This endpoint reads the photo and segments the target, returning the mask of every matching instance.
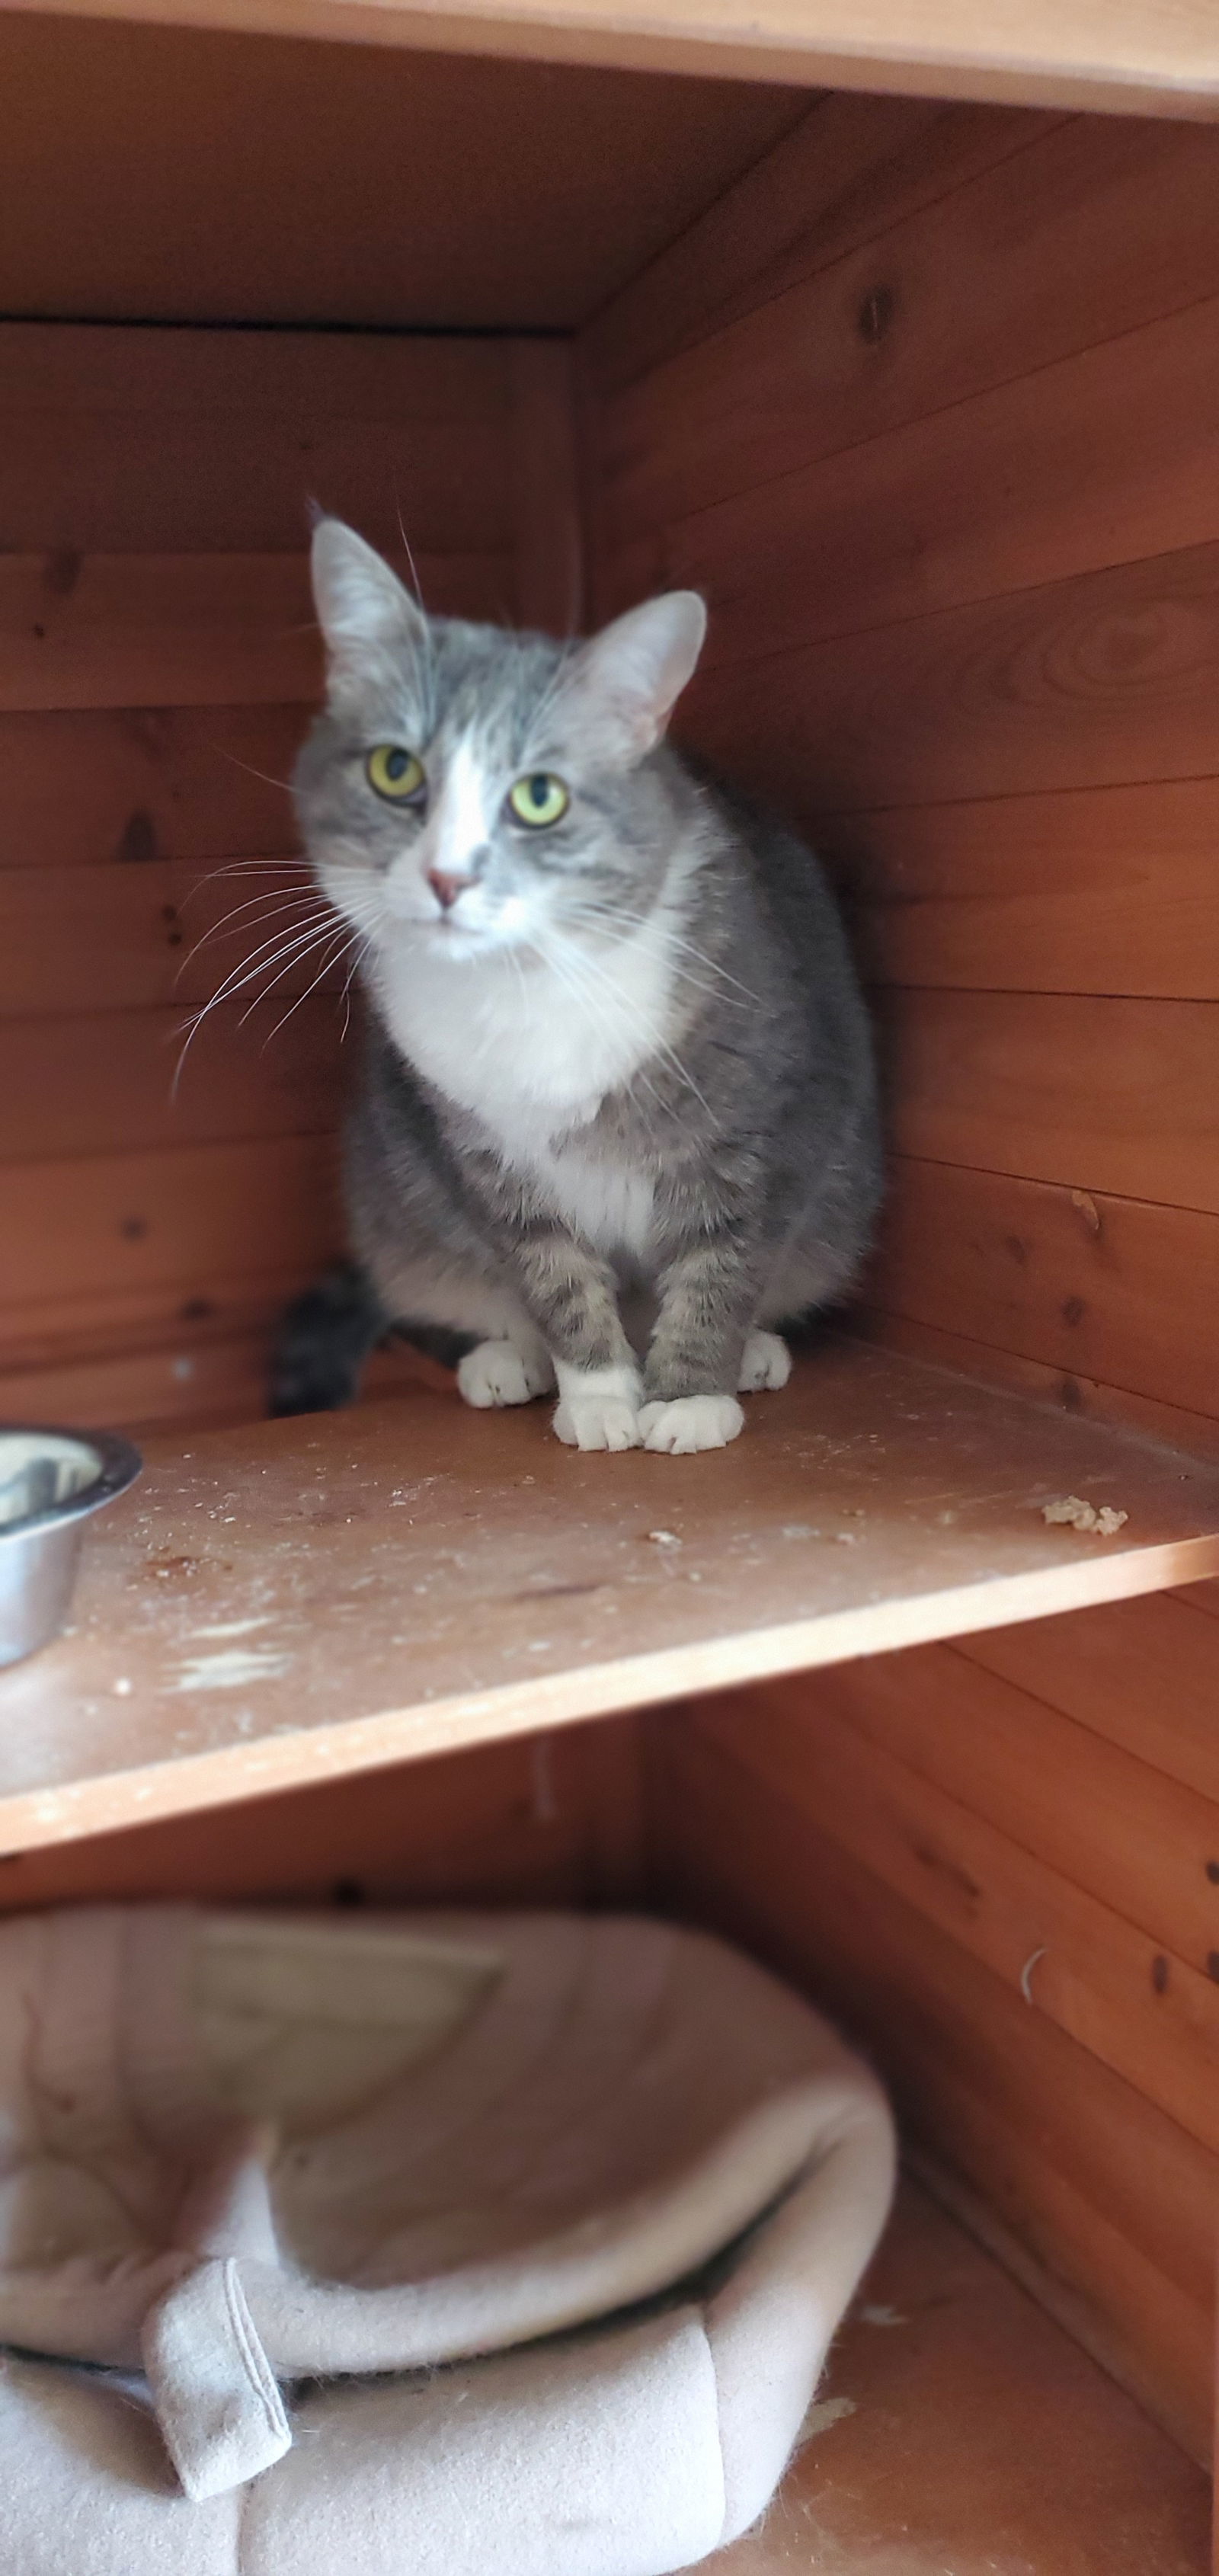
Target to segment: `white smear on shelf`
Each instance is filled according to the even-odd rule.
[[[195,1638],[206,1640],[221,1640],[246,1635],[272,1622],[272,1613],[248,1617],[242,1620],[201,1626],[188,1632]]]
[[[798,2449],[837,2423],[851,2416],[857,2411],[856,2402],[844,2397],[837,2397],[816,2402],[808,2409],[800,2427],[796,2445]]]
[[[255,1682],[281,1678],[289,1668],[290,1657],[268,1648],[234,1649],[189,1661],[181,1667],[178,1679],[170,1687],[178,1693],[244,1688]]]

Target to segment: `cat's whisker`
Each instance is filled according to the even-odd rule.
[[[531,716],[531,732],[537,733],[560,694],[578,647],[578,639],[573,636],[566,639],[561,649],[558,662],[541,694]]]
[[[752,1006],[758,1007],[758,997],[716,961],[674,930],[671,925],[654,915],[631,914],[592,907],[582,907],[578,917],[589,922],[603,923],[614,932],[629,932],[647,927],[660,936],[671,950],[679,950],[712,973],[719,981],[733,988]]]
[[[221,756],[253,778],[289,794],[293,793],[293,781],[276,778],[240,758],[223,745],[214,743],[211,748]],[[304,632],[310,629],[302,628],[294,631]]]
[[[578,1003],[582,1005],[613,1051],[614,1030],[609,1012],[599,1007],[600,997],[581,970],[590,963],[585,955],[567,945],[560,950],[552,946],[541,952],[556,978]],[[661,1096],[641,1065],[636,1070],[627,1087],[633,1091],[640,1082],[663,1113],[665,1105]],[[606,987],[620,1007],[621,998],[605,978]],[[648,1129],[649,1141],[655,1143],[654,1131]]]
[[[277,955],[263,961],[253,975],[245,979],[247,984],[259,982],[259,989],[255,990],[241,1017],[240,1025],[244,1027],[261,1002],[292,972],[320,948],[346,936],[342,925],[333,924],[329,927],[316,928],[307,936],[290,941]],[[260,982],[261,977],[270,975],[270,981]]]
[[[351,1016],[351,995],[353,983],[369,954],[372,944],[373,933],[367,931],[359,939],[343,988],[342,999],[344,1007],[343,1025],[340,1035],[340,1044],[344,1043],[349,1032]]]
[[[681,1083],[690,1091],[710,1117],[713,1113],[703,1094],[676,1052],[667,1041],[651,1033],[653,1053],[668,1064]],[[601,967],[586,952],[582,961],[607,992],[612,994],[621,1007],[621,993]],[[646,1034],[641,1024],[640,1035]]]
[[[253,911],[256,905],[261,906],[253,918],[242,925],[245,931],[289,914],[305,899],[303,891],[299,894],[276,902],[265,895],[251,899],[251,904],[241,906],[224,916],[197,939],[186,953],[178,970],[179,977],[196,957],[211,943],[229,933],[242,912]],[[320,911],[315,917],[322,918]]]
[[[222,981],[207,1007],[215,1007],[218,1002],[230,998],[284,951],[280,948],[286,933],[277,927],[237,964]],[[291,933],[290,944],[297,945],[319,934],[335,916],[318,913],[306,923],[297,923]],[[275,953],[270,958],[267,954],[268,950]]]
[[[269,874],[281,876],[293,868],[308,873],[309,863],[301,854],[287,853],[280,857],[254,857],[229,861],[195,879],[182,898],[183,906],[194,901],[210,885],[226,877],[238,875]]]
[[[280,1033],[292,1016],[314,993],[330,971],[340,965],[354,934],[341,927],[327,945],[328,953],[324,953],[320,967],[312,982],[293,1002],[264,1041],[263,1052]]]
[[[306,954],[321,932],[315,927],[304,940],[296,939],[276,949],[275,938],[262,943],[253,960],[245,960],[245,971],[235,969],[189,1023],[185,1040],[179,1055],[171,1087],[171,1099],[176,1101],[188,1053],[201,1027],[213,1011],[224,1001],[232,999],[260,974],[268,971],[285,956],[294,959],[299,949]],[[261,953],[268,947],[275,952],[268,958]]]

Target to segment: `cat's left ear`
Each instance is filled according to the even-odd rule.
[[[423,613],[384,559],[346,524],[334,517],[322,517],[314,529],[311,554],[312,585],[319,622],[326,640],[331,688],[356,688],[381,664],[415,655],[424,638],[426,623]]]
[[[670,592],[622,615],[580,651],[573,675],[574,689],[594,720],[613,732],[630,756],[642,758],[663,735],[675,703],[694,672],[705,637],[708,615],[702,598],[692,590]]]

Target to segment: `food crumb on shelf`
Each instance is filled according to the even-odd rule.
[[[1114,1536],[1127,1523],[1129,1515],[1125,1511],[1106,1505],[1098,1507],[1076,1496],[1069,1496],[1041,1504],[1042,1517],[1048,1526],[1069,1526],[1081,1532],[1106,1537]]]

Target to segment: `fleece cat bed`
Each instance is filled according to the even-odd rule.
[[[830,2339],[884,2224],[893,2176],[892,2126],[877,2084],[802,2000],[717,1940],[640,1919],[459,1915],[333,1919],[154,1907],[66,1910],[0,1928],[0,2339],[15,2350],[0,2379],[0,2471],[8,2576],[127,2576],[155,2564],[187,2576],[615,2576],[655,2576],[692,2563],[748,2527],[773,2493],[817,2381]]]

